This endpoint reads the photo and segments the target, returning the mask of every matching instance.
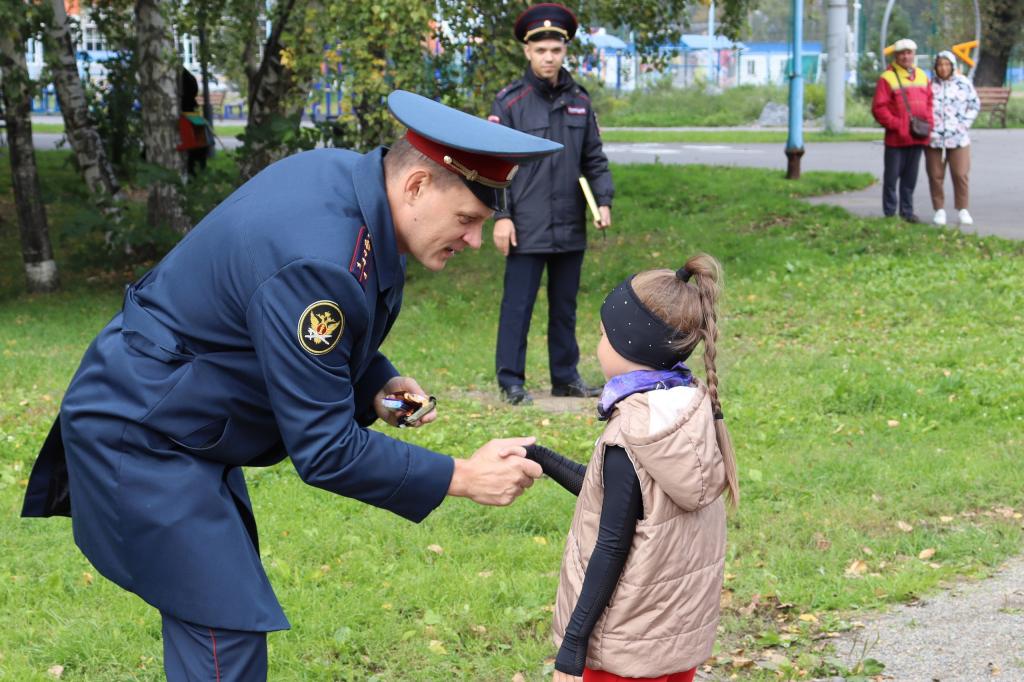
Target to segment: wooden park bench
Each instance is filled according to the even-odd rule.
[[[225,91],[221,90],[212,90],[210,93],[210,103],[214,116],[219,116],[223,117],[223,108],[225,97]],[[200,107],[200,111],[202,111],[203,101],[201,93],[197,98],[197,101]]]
[[[981,104],[981,113],[989,113],[989,123],[992,124],[993,120],[997,119],[1001,122],[1001,127],[1006,128],[1007,109],[1011,93],[1010,88],[996,87],[978,87],[976,88]]]

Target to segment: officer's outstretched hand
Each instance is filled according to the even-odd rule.
[[[454,459],[455,467],[447,495],[469,498],[480,504],[500,506],[508,505],[526,489],[543,473],[540,464],[525,458],[525,446],[535,443],[534,437],[520,438],[494,439],[482,446],[468,459]]]
[[[612,225],[611,214],[611,210],[609,206],[599,206],[599,217],[598,215],[594,222],[595,226],[598,230],[603,230],[608,228]]]
[[[511,219],[503,218],[495,221],[493,232],[493,238],[495,245],[504,256],[508,256],[511,247],[517,246],[515,225]]]
[[[374,410],[378,417],[392,426],[399,426],[399,420],[403,413],[386,408],[383,403],[385,396],[394,393],[409,392],[421,395],[428,395],[420,386],[416,380],[410,377],[397,376],[390,379],[375,396],[373,402]],[[437,410],[433,410],[409,426],[416,427],[435,421],[437,417]]]

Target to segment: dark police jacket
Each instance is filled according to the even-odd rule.
[[[378,350],[400,310],[405,260],[398,253],[384,182],[381,149],[364,156],[342,150],[319,150],[296,155],[272,165],[228,197],[152,270],[127,290],[124,306],[90,346],[66,394],[59,418],[30,477],[23,516],[68,513],[68,491],[75,541],[103,575],[175,617],[206,626],[255,631],[284,629],[289,625],[261,567],[254,519],[240,466],[268,466],[288,456],[303,481],[420,521],[445,498],[454,466],[450,458],[364,428],[375,418],[371,398],[397,371]],[[315,519],[295,519],[295,525],[315,523]]]
[[[582,174],[589,182],[598,204],[611,206],[614,188],[589,96],[584,88],[575,82],[564,68],[555,87],[535,76],[529,66],[523,78],[515,81],[499,92],[492,107],[491,120],[534,135],[562,143],[566,149],[538,162],[520,167],[508,192],[508,210],[495,214],[495,218],[511,218],[514,222],[518,245],[509,253],[557,253],[583,250],[586,246],[586,204],[578,179]]]

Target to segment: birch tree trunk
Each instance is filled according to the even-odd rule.
[[[180,69],[171,28],[162,12],[163,0],[136,0],[136,22],[141,109],[144,142],[147,162],[165,169],[170,177],[155,182],[151,185],[148,201],[148,217],[151,224],[168,226],[183,235],[192,227],[185,213],[179,185],[184,173],[184,155],[176,149],[179,143],[178,117],[180,113],[179,82]]]
[[[42,200],[33,144],[30,113],[31,109],[31,87],[25,59],[25,45],[12,39],[11,34],[0,34],[0,66],[2,70],[0,88],[2,94],[9,144],[11,173],[20,233],[22,253],[29,293],[53,292],[59,288],[59,277],[50,242],[46,213]]]
[[[47,62],[52,73],[60,107],[65,123],[65,133],[74,152],[78,168],[95,201],[100,205],[111,206],[111,199],[117,198],[120,189],[94,122],[90,118],[83,84],[80,78],[64,0],[49,0],[53,12],[51,21],[47,29],[48,41],[46,48]]]
[[[282,60],[283,43],[282,36],[297,9],[297,0],[282,0],[281,10],[275,17],[272,31],[265,44],[262,61],[249,83],[248,116],[244,154],[240,162],[240,170],[243,181],[252,177],[265,167],[284,156],[288,150],[275,143],[268,127],[275,117],[287,117],[301,112],[302,104],[294,104],[296,86],[292,72]],[[247,50],[246,57],[252,54]]]

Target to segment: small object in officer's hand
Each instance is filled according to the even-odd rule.
[[[385,408],[398,412],[406,413],[398,417],[398,423],[399,427],[413,426],[425,416],[434,410],[436,406],[436,398],[432,396],[429,397],[410,392],[400,392],[386,395],[382,401]]]

